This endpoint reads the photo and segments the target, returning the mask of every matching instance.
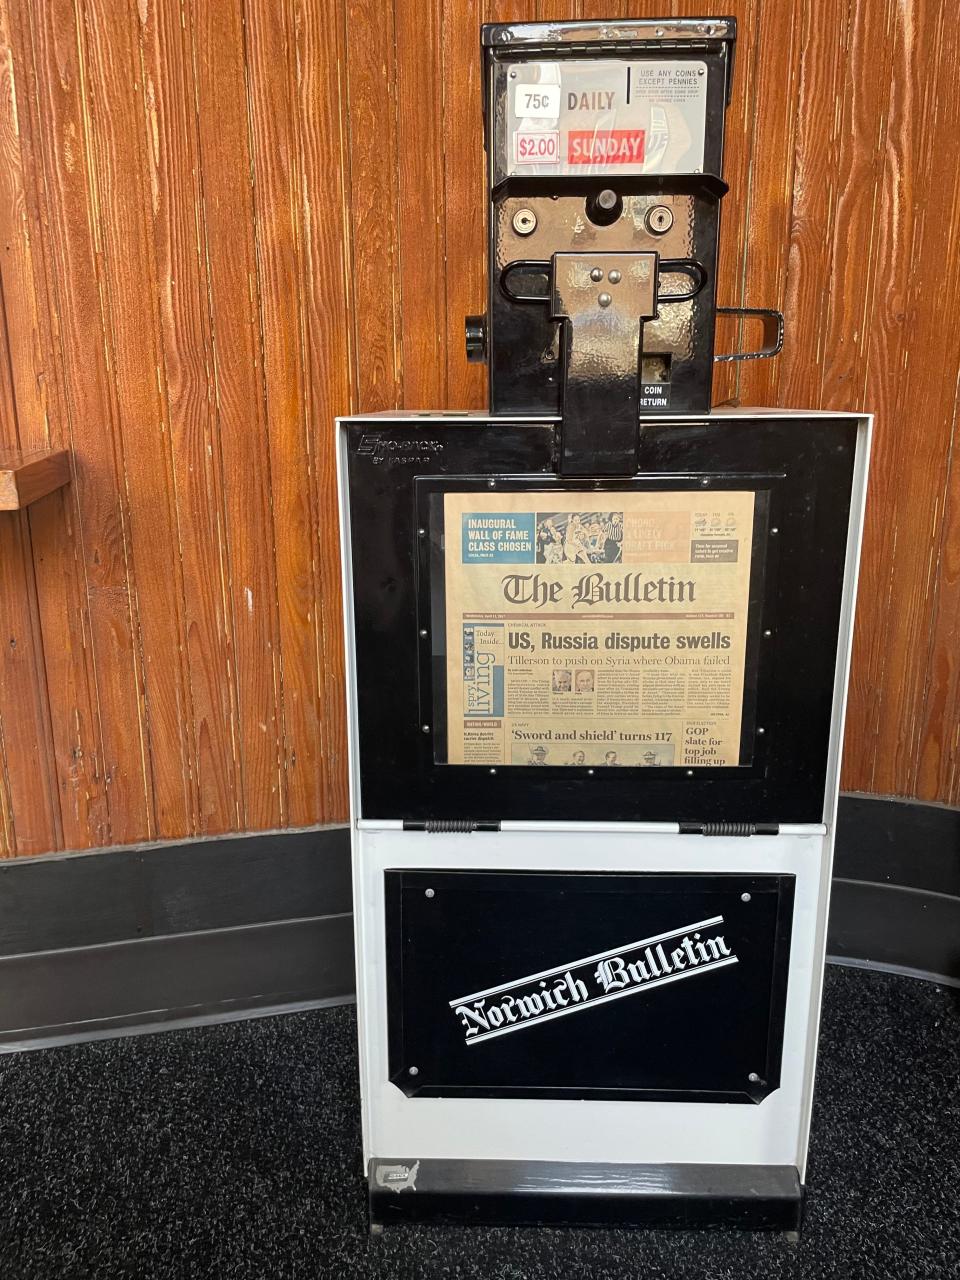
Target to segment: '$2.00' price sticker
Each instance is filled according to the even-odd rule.
[[[556,164],[560,159],[559,131],[547,131],[543,132],[522,130],[517,130],[514,134],[514,148],[515,162],[519,164]]]

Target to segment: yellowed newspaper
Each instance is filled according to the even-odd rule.
[[[694,767],[739,765],[755,494],[729,491],[525,493],[449,493],[444,496],[448,762],[477,765],[605,767]]]

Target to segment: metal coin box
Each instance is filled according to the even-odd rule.
[[[730,21],[582,24],[484,29],[489,144],[492,144],[490,331],[492,412],[362,415],[338,421],[364,1159],[373,1229],[404,1220],[732,1225],[797,1232],[800,1226],[823,968],[841,742],[871,422],[865,416],[772,410],[710,412],[716,200],[686,190],[675,173],[608,175],[609,157],[666,156],[681,138],[718,181],[723,109],[732,57]],[[688,227],[688,258],[705,269],[697,295],[657,321],[663,260],[643,239],[651,207],[672,210]],[[569,234],[590,200],[615,186],[626,231],[568,272]],[[641,113],[598,121],[590,112],[608,109],[606,78],[625,85],[661,72],[673,86],[677,62],[703,64],[706,89],[646,91]],[[550,304],[512,299],[502,289],[516,237],[544,236],[529,260],[549,262]],[[670,348],[670,405],[655,416],[642,407],[645,356],[678,336],[665,319],[683,314],[689,340]],[[508,172],[521,149],[581,157],[585,173]],[[560,95],[572,66],[591,125],[574,129]],[[522,117],[515,96],[521,85],[542,84]],[[627,283],[631,302],[600,302]],[[577,70],[584,61],[601,68],[599,82]]]

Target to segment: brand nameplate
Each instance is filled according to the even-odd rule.
[[[738,963],[738,957],[723,935],[724,916],[718,915],[687,925],[481,991],[449,1001],[450,1010],[461,1021],[466,1045],[473,1045],[567,1015],[681,981]]]

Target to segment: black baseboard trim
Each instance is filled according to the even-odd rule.
[[[953,985],[960,985],[960,809],[908,800],[850,794],[840,797],[828,942],[828,958],[837,963],[850,963]]]
[[[0,863],[0,1052],[253,1016],[352,1000],[354,977],[349,831],[344,825],[56,856]]]
[[[309,1008],[354,998],[349,829],[342,825],[0,862],[0,1052]],[[960,810],[902,800],[846,795],[841,798],[828,943],[829,960],[960,986]]]

